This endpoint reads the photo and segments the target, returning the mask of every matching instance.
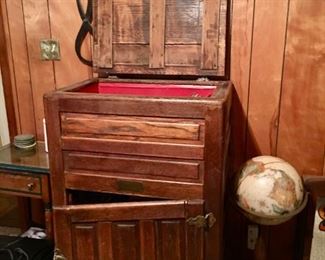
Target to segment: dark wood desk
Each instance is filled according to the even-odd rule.
[[[52,238],[52,222],[51,203],[50,194],[49,171],[48,156],[44,149],[44,143],[38,143],[34,150],[24,150],[18,149],[11,145],[7,145],[0,148],[0,193],[8,194],[32,198],[37,198],[43,200],[45,211],[45,217],[46,231],[49,237]]]

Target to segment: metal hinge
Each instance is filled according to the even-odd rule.
[[[198,216],[187,219],[187,221],[186,221],[189,225],[193,225],[197,227],[198,228],[212,228],[216,221],[216,219],[213,213],[209,213],[204,216],[202,215],[198,215]]]
[[[54,251],[54,253],[53,260],[67,260],[67,259],[60,250],[56,248]]]

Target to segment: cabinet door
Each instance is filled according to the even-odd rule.
[[[204,229],[192,225],[189,219],[203,214],[203,203],[200,199],[199,201],[170,201],[148,202],[137,202],[85,205],[58,207],[54,208],[55,226],[55,232],[57,253],[62,255],[71,260],[168,260],[203,260],[204,239],[203,241]]]

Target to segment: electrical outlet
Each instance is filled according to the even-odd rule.
[[[58,40],[48,39],[44,39],[40,41],[41,59],[42,60],[60,60],[60,49],[59,42]]]
[[[247,245],[248,249],[253,250],[254,250],[257,242],[259,230],[258,227],[258,225],[248,225],[247,243]]]

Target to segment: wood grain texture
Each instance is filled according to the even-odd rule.
[[[19,112],[19,116],[17,119],[20,123],[19,133],[30,133],[35,134],[36,132],[35,122],[36,118],[36,110],[34,106],[30,71],[29,60],[29,54],[27,50],[27,42],[25,28],[25,21],[23,5],[21,1],[6,1],[7,7],[8,21],[11,45],[13,64],[13,69],[15,84],[14,90],[16,94],[17,101],[16,105]]]
[[[166,0],[166,38],[165,40],[168,45],[180,44],[197,45],[201,44],[202,36],[202,16],[203,4],[198,0],[188,0],[184,1],[174,0]]]
[[[78,134],[92,134],[94,138],[105,138],[105,136],[119,136],[121,139],[125,136],[144,137],[158,139],[171,139],[194,140],[199,140],[200,126],[197,122],[182,120],[159,120],[159,118],[149,118],[123,117],[99,115],[92,115],[72,113],[65,113],[61,115],[62,132],[64,136],[78,136]],[[97,123],[101,120],[101,124]]]
[[[1,182],[0,187],[0,189],[12,191],[23,192],[37,195],[41,195],[41,179],[39,176],[14,174],[2,173],[0,173]]]
[[[40,39],[51,39],[48,6],[46,0],[41,0],[36,2],[32,0],[23,0],[24,16],[26,34],[28,55],[30,70],[30,78],[32,86],[32,91],[33,97],[29,100],[33,101],[35,117],[37,140],[44,140],[43,125],[43,121],[44,116],[43,107],[43,96],[45,93],[55,89],[53,62],[49,61],[42,61],[40,58]]]
[[[64,228],[68,228],[68,230],[58,231],[60,236],[57,236],[58,241],[57,246],[71,260],[87,259],[115,260],[179,260],[188,259],[203,260],[202,253],[202,249],[203,229],[188,225],[185,221],[189,217],[194,217],[203,213],[203,200],[187,201],[172,201],[150,202],[116,203],[92,205],[58,207],[55,209],[56,223]],[[67,237],[62,236],[63,232],[67,232]],[[66,226],[71,223],[70,227]]]
[[[105,175],[81,172],[73,172],[65,175],[65,180],[64,187],[68,189],[79,190],[85,190],[112,193],[124,194],[142,196],[175,199],[193,199],[197,198],[201,199],[203,196],[203,189],[202,184],[185,182],[160,180],[153,180],[142,178],[128,177],[118,177],[116,175],[111,175],[107,174]],[[133,185],[124,186],[119,184],[121,182],[133,184]],[[133,189],[134,185],[141,188]],[[89,181],[91,179],[91,184]]]
[[[138,228],[137,222],[117,222],[112,225],[112,241],[114,245],[113,250],[113,255],[114,259],[129,260],[138,260],[140,257],[139,243],[140,243],[139,239]]]
[[[233,0],[232,29],[232,52],[231,77],[236,89],[233,102],[232,125],[231,158],[234,173],[242,162],[250,156],[262,153],[272,153],[287,160],[303,174],[321,174],[324,166],[324,140],[325,132],[321,118],[324,118],[324,90],[323,86],[325,81],[322,73],[324,60],[320,53],[324,52],[323,35],[320,25],[324,23],[324,17],[320,11],[323,7],[319,5],[321,1],[308,1],[304,3],[297,1],[290,1],[289,11],[283,1],[255,1]],[[234,224],[226,224],[227,230],[226,259],[253,259],[257,257],[271,259],[293,259],[296,245],[293,239],[297,237],[294,220],[277,228],[262,229],[256,250],[249,252],[242,243],[233,243],[233,233],[241,241],[246,240],[246,231],[245,227],[248,223],[236,214],[235,209],[229,206],[227,212],[229,221]],[[254,131],[249,131],[246,136],[244,125],[246,121],[247,113],[252,113],[252,108],[254,117],[249,116],[259,140],[253,137]],[[271,4],[275,6],[279,4],[277,13],[269,9],[262,14],[261,10]],[[284,23],[289,12],[289,19],[286,28],[279,26],[279,22]],[[285,39],[285,44],[279,44],[280,35]],[[272,117],[272,112],[280,115],[280,119],[276,116]],[[273,17],[278,17],[277,21],[272,22]],[[284,64],[280,70],[281,60]],[[273,250],[280,247],[284,250]],[[269,83],[276,82],[275,86]]]
[[[78,81],[84,80],[92,77],[92,68],[89,67],[81,63],[76,55],[74,47],[76,37],[82,23],[81,19],[78,12],[76,1],[72,0],[67,0],[63,1],[48,1],[50,24],[51,34],[51,38],[59,41],[61,57],[60,61],[54,61],[55,84],[56,88],[60,88]],[[91,59],[90,37],[87,37],[83,44],[82,53],[85,58]],[[72,69],[78,73],[67,73]],[[63,30],[63,27],[68,26],[68,29]],[[83,9],[86,9],[85,4]],[[87,1],[81,1],[85,3]]]
[[[171,260],[180,260],[185,259],[185,253],[184,228],[185,224],[184,221],[178,220],[163,220],[158,222],[158,236],[157,241],[159,248],[157,252],[158,256],[158,260],[170,259]]]
[[[187,256],[187,260],[197,260],[204,259],[204,230],[202,229],[197,228],[188,224],[186,224],[186,238],[187,238],[185,242],[186,250],[188,252]],[[194,217],[199,215],[204,211],[204,207],[203,206],[202,201],[198,200],[194,201],[188,201],[186,205],[186,211],[187,215],[186,218]],[[196,238],[195,240],[192,238]]]
[[[156,0],[154,1],[150,1],[150,56],[149,68],[164,68],[165,52],[165,0]]]
[[[5,101],[6,113],[8,123],[8,127],[10,139],[11,141],[16,134],[17,136],[17,131],[20,127],[19,116],[17,106],[17,101],[15,87],[15,81],[13,71],[13,65],[11,47],[11,43],[9,35],[8,20],[6,2],[2,1],[0,4],[0,14],[3,19],[0,19],[0,71],[1,75],[0,77],[2,81],[3,91]],[[0,141],[0,145],[2,145],[1,140]]]
[[[66,215],[64,211],[56,210],[53,211],[54,223],[54,227],[55,233],[54,231],[55,239],[55,247],[68,259],[72,260],[73,258],[73,249],[71,246],[71,242],[73,238],[72,230],[71,226],[71,222],[67,215]]]
[[[151,179],[161,179],[185,181],[202,181],[204,163],[200,161],[171,160],[165,159],[166,160],[144,157],[135,156],[137,157],[128,156],[100,154],[82,153],[68,152],[64,154],[64,164],[66,172],[79,170],[96,171],[97,174],[105,174],[109,173],[113,175],[120,176],[138,177],[142,176]]]
[[[287,20],[288,1],[255,1],[255,10],[253,34],[253,41],[251,61],[250,90],[248,116],[248,127],[249,131],[247,139],[247,149],[248,157],[264,154],[276,154],[279,105],[281,89],[281,83]],[[268,37],[264,37],[267,30]]]
[[[218,69],[218,50],[216,47],[218,44],[219,30],[218,25],[219,27],[219,12],[220,0],[204,0],[203,3],[204,7],[203,10],[202,33],[202,52],[201,69]]]
[[[231,79],[234,86],[234,90],[231,119],[232,131],[230,145],[230,156],[232,161],[231,165],[232,171],[237,170],[240,165],[246,160],[246,134],[247,116],[249,93],[251,56],[252,46],[252,41],[254,6],[255,0],[244,1],[238,0],[233,2],[232,27],[231,52]]]
[[[97,35],[96,42],[94,46],[94,59],[96,59],[95,64],[99,67],[112,68],[113,64],[113,37],[112,33],[113,29],[113,11],[112,13],[113,5],[113,0],[106,1],[104,0],[98,0],[95,6],[96,7],[95,12],[97,12],[95,16],[97,20],[95,22],[97,29]]]
[[[218,61],[217,70],[217,75],[223,76],[225,75],[228,79],[230,74],[228,67],[228,63],[230,58],[228,55],[228,51],[230,48],[230,41],[228,41],[229,37],[228,36],[228,32],[231,30],[228,17],[228,5],[229,1],[225,0],[221,0],[220,2],[219,15],[219,22],[218,43],[218,56],[217,63]]]
[[[149,260],[156,259],[156,248],[160,245],[156,245],[155,232],[155,222],[152,220],[142,220],[139,222],[140,236],[140,244],[141,256],[141,260]]]
[[[96,240],[97,242],[96,234],[96,230],[95,226],[90,224],[90,225],[85,224],[83,225],[78,225],[78,224],[72,226],[72,230],[74,243],[75,247],[74,248],[74,259],[83,260],[93,260],[98,259],[96,249]]]
[[[112,234],[112,223],[110,222],[101,222],[96,224],[97,231],[98,251],[98,255],[99,259],[104,260],[113,260],[113,253]]]
[[[150,5],[150,0],[133,0],[131,6],[128,0],[114,0],[113,11],[113,43],[118,43],[123,44],[128,43],[145,44],[149,44],[149,27],[150,19],[149,15]]]
[[[325,2],[321,1],[291,1],[289,17],[287,43],[285,53],[285,59],[283,79],[283,87],[281,105],[281,112],[279,133],[277,154],[291,163],[297,169],[300,174],[322,175],[324,159],[325,145],[325,90],[324,86],[325,80],[325,58],[324,54],[325,50],[325,17],[323,11],[325,7]]]

